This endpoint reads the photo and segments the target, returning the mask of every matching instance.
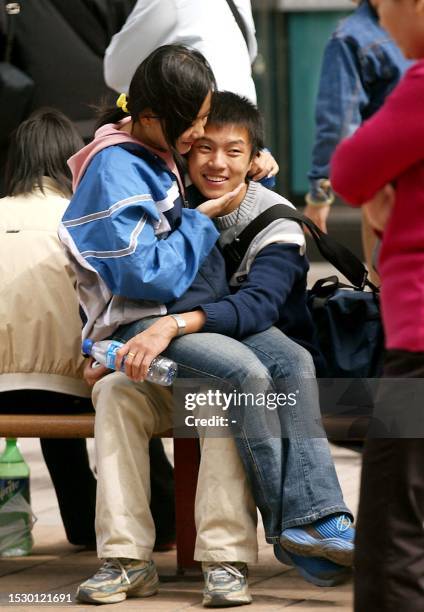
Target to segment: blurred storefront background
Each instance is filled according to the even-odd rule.
[[[277,190],[287,196],[299,207],[303,206],[304,195],[308,189],[307,176],[311,161],[311,154],[314,137],[314,111],[322,56],[326,42],[339,21],[346,16],[356,7],[350,0],[252,0],[259,48],[259,54],[254,66],[254,75],[258,93],[258,103],[265,117],[267,144],[279,161],[281,169],[278,179]],[[336,202],[329,223],[329,231],[357,253],[361,255],[359,215],[357,211]],[[311,246],[311,256],[318,259],[315,249]]]

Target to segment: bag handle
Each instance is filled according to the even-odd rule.
[[[4,58],[4,62],[11,63],[12,52],[15,33],[15,17],[19,14],[21,10],[21,6],[19,2],[7,2],[5,5],[6,21],[7,25],[6,30],[6,38]]]
[[[275,220],[282,219],[290,219],[308,228],[322,256],[336,268],[339,272],[345,276],[356,289],[362,290],[367,286],[375,292],[379,289],[368,280],[368,272],[362,262],[348,249],[333,238],[321,231],[319,227],[309,219],[294,209],[282,203],[271,206],[255,218],[240,234],[235,240],[224,248],[225,254],[235,261],[241,262],[255,236]]]
[[[227,3],[241,32],[246,43],[248,49],[249,51],[249,45],[247,31],[245,23],[234,1],[232,0],[226,0]]]

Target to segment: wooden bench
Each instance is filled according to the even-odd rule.
[[[174,458],[176,521],[177,564],[180,572],[198,565],[193,559],[196,533],[194,519],[194,501],[197,483],[197,478],[200,456],[198,441],[194,439],[176,439],[174,441]],[[94,438],[94,412],[83,414],[68,414],[64,415],[54,414],[43,415],[35,414],[0,414],[0,437],[19,438]],[[163,432],[159,437],[172,437],[172,431]]]
[[[94,438],[94,413],[86,413],[84,414],[52,415],[16,414],[0,414],[0,437],[14,437],[65,438]],[[364,439],[371,419],[366,416],[323,415],[323,421],[324,427],[330,439],[356,441]],[[174,451],[178,456],[174,461],[179,461],[183,446],[188,446],[185,440],[174,439]],[[172,437],[171,429],[158,437]]]
[[[176,519],[177,564],[179,573],[198,565],[193,559],[196,534],[194,518],[194,505],[200,456],[198,441],[194,439],[182,439],[174,438],[174,460]],[[69,438],[89,438],[94,437],[94,412],[84,414],[70,414],[66,415],[0,414],[0,437]],[[333,440],[343,440],[356,441],[364,439],[369,423],[369,417],[344,417],[338,416],[323,416],[323,421],[328,437]],[[163,432],[159,437],[172,437],[172,431]]]

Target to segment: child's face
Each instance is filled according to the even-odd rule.
[[[424,57],[424,0],[378,0],[377,5],[378,12],[382,26],[387,30],[403,52],[406,58],[411,59],[418,59]]]
[[[163,151],[168,151],[169,147],[161,124],[160,117],[156,115],[148,108],[144,113],[141,114],[139,124],[135,124],[133,134],[140,140],[146,144]],[[183,155],[189,152],[193,143],[204,134],[204,130],[210,110],[212,93],[209,92],[200,108],[197,116],[190,127],[179,136],[176,142],[176,148],[179,153]]]
[[[240,183],[244,182],[252,163],[251,158],[252,148],[247,129],[241,126],[232,124],[220,126],[207,124],[204,136],[196,141],[191,150],[188,160],[188,165],[190,177],[193,183],[202,194],[208,199],[217,198],[235,189]]]
[[[212,94],[208,93],[200,109],[196,119],[188,129],[177,139],[176,148],[179,153],[183,155],[189,152],[193,144],[197,139],[202,137],[205,131],[205,127],[210,111]]]

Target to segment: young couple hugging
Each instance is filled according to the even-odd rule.
[[[128,98],[120,98],[120,110],[106,114],[93,142],[71,159],[76,190],[62,223],[60,235],[74,262],[84,322],[83,336],[97,340],[112,336],[126,342],[118,353],[117,368],[126,356],[125,374],[86,367],[86,377],[93,386],[93,400],[96,410],[96,445],[98,481],[96,531],[99,557],[105,560],[100,570],[78,588],[78,600],[91,603],[113,603],[129,597],[154,595],[159,581],[151,555],[155,537],[149,506],[148,442],[153,434],[172,428],[172,391],[142,381],[153,358],[162,353],[179,363],[179,377],[197,379],[253,398],[243,407],[232,401],[228,412],[237,425],[231,436],[228,431],[201,436],[201,459],[195,509],[197,532],[195,558],[202,562],[205,579],[204,605],[210,607],[238,605],[251,602],[247,581],[247,563],[257,560],[256,507],[261,511],[267,537],[280,561],[295,566],[306,579],[320,586],[336,585],[348,576],[353,554],[352,515],[344,503],[326,438],[321,427],[314,361],[320,358],[314,346],[312,322],[306,304],[307,265],[304,236],[296,223],[282,219],[271,224],[256,237],[235,274],[227,282],[223,257],[218,249],[233,241],[253,218],[272,205],[288,201],[247,177],[261,178],[262,122],[258,110],[249,101],[229,92],[214,92],[214,78],[202,55],[180,46],[170,45],[157,49],[140,65],[131,82]],[[275,393],[298,394],[300,399],[269,411],[255,404],[255,397]],[[179,170],[182,155],[186,155],[192,185],[186,189]]]

